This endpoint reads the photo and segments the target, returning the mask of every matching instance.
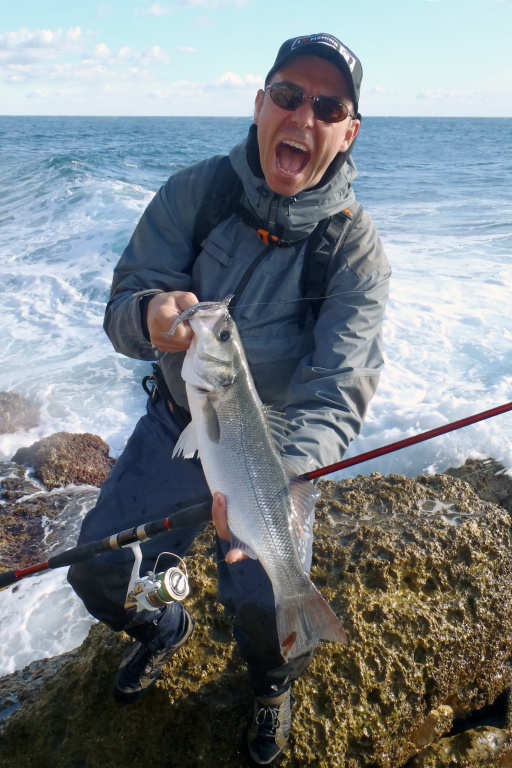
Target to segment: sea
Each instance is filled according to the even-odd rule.
[[[112,457],[117,457],[146,405],[140,382],[150,365],[116,354],[101,327],[114,267],[147,203],[171,174],[212,154],[223,154],[246,136],[251,118],[171,118],[0,117],[0,391],[16,391],[39,403],[41,423],[29,431],[0,436],[0,460],[9,461],[17,449],[58,431],[97,433],[109,444]],[[386,365],[360,437],[351,445],[347,457],[356,456],[512,401],[512,119],[391,118],[365,117],[353,153],[359,174],[354,186],[358,197],[375,222],[394,270],[384,327]],[[82,642],[92,622],[65,580],[65,568],[30,577],[0,592],[0,676],[19,670],[32,661],[73,649]],[[512,476],[512,413],[505,413],[442,436],[377,458],[330,476],[334,480],[370,473],[431,474],[462,464],[469,458],[494,457]],[[75,500],[58,530],[48,530],[48,548],[52,553],[73,545],[84,513],[94,502],[97,490],[77,487]]]

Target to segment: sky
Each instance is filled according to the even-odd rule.
[[[274,60],[279,46],[287,38],[320,32],[335,34],[362,59],[364,74],[360,110],[364,116],[429,116],[512,117],[512,0],[290,0],[43,0],[2,0],[0,18],[0,115],[199,116],[251,116],[254,98]]]

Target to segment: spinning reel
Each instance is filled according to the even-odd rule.
[[[140,576],[140,568],[142,561],[142,554],[139,542],[130,545],[135,557],[125,603],[125,609],[134,608],[138,611],[144,610],[159,611],[166,605],[174,601],[183,601],[188,595],[190,590],[187,570],[184,561],[178,556],[172,553],[164,552],[158,556],[153,571],[148,571],[145,576]],[[175,566],[171,567],[164,571],[157,572],[158,561],[163,554],[176,558],[184,569]]]

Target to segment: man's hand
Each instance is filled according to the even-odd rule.
[[[217,492],[213,494],[212,515],[214,524],[216,528],[219,538],[229,541],[230,537],[227,519],[227,506],[225,497],[221,494]],[[247,555],[239,548],[229,550],[225,558],[227,563],[232,563],[247,559]]]
[[[186,309],[197,304],[199,300],[193,293],[175,291],[156,294],[149,302],[147,308],[147,325],[152,345],[162,352],[171,353],[185,351],[190,345],[193,334],[192,330],[188,324],[180,324],[172,337],[162,335],[168,332],[179,315]]]

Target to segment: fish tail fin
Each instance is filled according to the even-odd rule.
[[[333,610],[314,585],[310,581],[310,587],[305,597],[301,595],[284,598],[276,602],[278,633],[281,650],[285,660],[299,655],[306,647],[314,646],[319,639],[348,644],[349,640],[347,633]]]

